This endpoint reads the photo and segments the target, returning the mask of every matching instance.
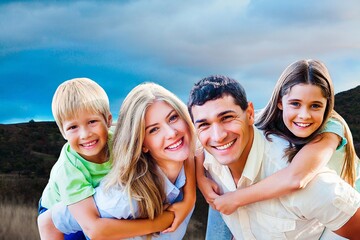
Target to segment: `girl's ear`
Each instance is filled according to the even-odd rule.
[[[277,107],[281,110],[283,110],[282,100],[281,102],[280,100],[277,104]]]

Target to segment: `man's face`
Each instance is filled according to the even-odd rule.
[[[202,105],[195,105],[192,107],[192,111],[194,122],[198,137],[201,143],[206,150],[215,157],[215,158],[220,164],[229,166],[236,165],[241,161],[246,160],[252,144],[253,134],[254,112],[252,103],[251,102],[246,110],[242,110],[240,106],[236,105],[233,97],[229,95],[226,95],[221,98],[209,101]]]

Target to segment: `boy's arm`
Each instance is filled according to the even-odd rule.
[[[289,166],[279,171],[255,184],[248,187],[227,193],[215,199],[214,202],[215,209],[225,214],[231,214],[239,207],[255,202],[279,197],[305,187],[314,177],[319,171],[323,167],[327,164],[338,145],[340,141],[340,137],[333,133],[327,132],[319,135],[311,142],[305,145],[295,156]]]
[[[41,240],[62,240],[64,239],[64,235],[54,226],[51,216],[51,210],[47,210],[39,215],[37,219],[38,224],[38,228]]]
[[[173,220],[174,216],[173,212],[166,211],[161,215],[152,220],[146,219],[139,219],[129,220],[104,218],[100,218],[99,214],[92,196],[79,202],[68,206],[70,212],[77,221],[87,236],[91,239],[113,239],[126,238],[150,234],[155,232],[159,232],[170,226]]]
[[[201,154],[198,154],[195,159],[196,180],[197,185],[204,197],[208,204],[213,207],[213,201],[218,197],[219,189],[218,185],[212,180],[206,176],[205,171],[203,164],[204,162],[205,156],[203,151],[201,151]]]
[[[185,167],[186,183],[184,186],[184,196],[182,201],[177,203],[172,204],[168,209],[169,211],[173,211],[175,214],[175,218],[170,228],[166,229],[163,233],[171,232],[175,231],[188,215],[192,210],[196,201],[196,191],[195,168],[195,164],[194,159],[187,159],[184,164]]]

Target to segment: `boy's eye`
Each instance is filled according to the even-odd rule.
[[[70,125],[67,129],[68,131],[76,129],[78,127],[75,125],[71,126]]]
[[[91,120],[90,119],[89,124],[93,124],[97,122],[97,120]]]

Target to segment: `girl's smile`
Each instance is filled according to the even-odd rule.
[[[283,120],[285,125],[295,136],[303,138],[310,136],[314,132],[320,127],[323,121],[327,100],[323,95],[320,87],[314,85],[308,84],[299,84],[292,87],[288,93],[282,97],[281,102],[278,103],[278,108],[283,111]]]

